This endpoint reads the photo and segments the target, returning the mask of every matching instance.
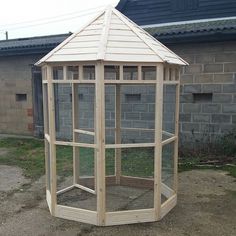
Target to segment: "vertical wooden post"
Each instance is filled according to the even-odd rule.
[[[78,142],[79,140],[78,135],[75,131],[75,129],[79,129],[79,114],[78,109],[79,111],[78,102],[78,84],[76,84],[72,83],[72,126],[73,138],[73,142]],[[73,146],[73,184],[78,184],[79,182],[79,147],[77,147]]]
[[[120,144],[121,142],[121,85],[117,84],[116,83],[115,100],[115,144]],[[121,168],[121,148],[116,148],[115,151],[115,168],[116,184],[120,184]]]
[[[163,64],[158,64],[156,67],[156,89],[155,110],[155,149],[154,156],[155,154],[154,167],[154,201],[155,217],[158,221],[161,217],[161,185],[162,179],[161,181],[162,160],[162,124],[163,102],[163,71],[164,69]]]
[[[173,187],[175,192],[177,192],[178,186],[178,151],[179,129],[179,115],[180,97],[180,70],[178,70],[178,75],[179,73],[178,80],[178,84],[176,86],[176,102],[175,119],[175,136],[177,137],[174,144],[174,185]]]
[[[105,225],[105,189],[105,102],[104,95],[105,97],[104,84],[104,64],[100,61],[98,61],[96,65],[96,89],[95,87],[96,95],[96,100],[95,98],[96,104],[96,118],[95,116],[96,122],[95,130],[96,148],[96,174],[97,200],[98,223],[98,225]]]
[[[49,114],[49,125],[50,145],[50,158],[51,162],[50,163],[51,177],[50,182],[51,180],[51,214],[55,216],[55,212],[57,201],[57,193],[56,195],[57,188],[57,184],[56,165],[56,153],[55,136],[56,131],[55,130],[55,108],[54,87],[52,81],[52,69],[49,65],[48,67],[47,65],[48,88],[48,104],[49,110],[48,108]]]

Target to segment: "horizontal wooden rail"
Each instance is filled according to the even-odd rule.
[[[95,132],[93,132],[85,130],[78,129],[74,129],[74,132],[88,135],[95,136]]]

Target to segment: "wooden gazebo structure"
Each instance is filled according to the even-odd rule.
[[[47,201],[51,214],[57,217],[98,225],[111,225],[158,221],[163,217],[176,205],[177,197],[177,173],[178,139],[179,89],[180,84],[179,67],[187,63],[114,8],[108,7],[78,32],[72,35],[39,61],[37,65],[42,66],[44,103],[45,150],[46,160],[46,191]],[[152,86],[155,92],[154,99],[154,128],[135,127],[122,127],[122,86]],[[68,139],[57,137],[56,117],[63,113],[56,113],[57,100],[55,100],[55,86],[67,86],[71,92],[67,93],[71,96],[71,127],[72,137]],[[73,182],[70,186],[58,187],[56,164],[58,160],[57,146],[70,146],[73,150]],[[147,149],[149,154],[153,152],[153,158],[147,158],[151,163],[152,173],[140,175],[123,173],[122,165],[130,157],[128,153],[130,149],[137,150],[135,156]],[[94,125],[84,129],[80,123],[80,101],[82,97],[78,92],[80,86],[91,86],[94,90],[93,107],[89,110],[94,110],[93,115]],[[174,118],[171,122],[173,127],[172,131],[163,129],[164,120],[163,115],[164,92],[169,87],[173,88],[171,94],[174,106],[168,111],[174,113]],[[107,127],[105,114],[106,110],[105,92],[106,86],[114,86],[114,127]],[[94,158],[94,173],[82,176],[80,172],[80,157],[84,154],[79,151],[87,148],[93,150]],[[66,197],[61,201],[59,197],[77,189],[80,193],[72,196],[78,201],[77,207],[66,203]],[[106,174],[106,164],[107,160],[106,153],[110,150],[114,155],[114,173]],[[130,130],[137,131],[140,136],[137,142],[135,136],[132,142],[127,139],[122,138],[122,132],[126,132],[126,138]],[[138,191],[143,188],[150,190],[143,200],[138,199]],[[114,141],[106,141],[106,131],[114,129]],[[152,142],[142,141],[142,135],[144,131],[151,132],[149,140],[153,138]],[[115,211],[112,207],[126,199],[130,200],[126,207],[117,207]],[[81,198],[81,192],[87,192],[86,198]],[[114,196],[123,192],[121,200]],[[168,181],[165,183],[166,169],[168,173]],[[170,160],[170,164],[164,167],[166,160]],[[169,151],[163,151],[166,146],[170,147]],[[121,159],[125,149],[126,157]],[[89,138],[81,140],[82,135]],[[86,74],[90,69],[90,77]],[[114,197],[109,199],[110,194]],[[141,165],[141,169],[146,167]]]

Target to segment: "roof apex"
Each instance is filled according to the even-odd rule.
[[[172,64],[186,65],[187,63],[182,59],[158,41],[137,25],[117,10],[111,6],[107,6],[105,10],[101,12],[87,24],[69,37],[39,61],[37,65],[48,62],[83,61],[95,61],[99,60],[108,61],[141,62],[164,62]]]

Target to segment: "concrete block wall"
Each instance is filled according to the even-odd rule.
[[[128,128],[135,128],[154,129],[155,111],[155,86],[145,85],[141,86],[121,86],[121,127]],[[58,117],[57,133],[57,139],[62,140],[72,140],[72,135],[71,86],[65,85],[57,85],[56,92],[59,95],[56,99],[56,113]],[[95,91],[93,85],[80,85],[78,91],[79,105],[79,129],[92,130],[94,129],[94,105]],[[115,86],[107,85],[105,88],[105,114],[106,136],[106,143],[115,143],[115,134],[114,130],[115,126]],[[174,86],[165,87],[163,123],[166,131],[170,132],[174,132],[174,122],[175,114],[174,110],[175,106],[175,91]],[[129,130],[121,129],[121,142],[123,143],[154,142],[154,131],[145,131]],[[78,137],[80,142],[84,142],[93,143],[94,141],[92,136],[80,134]]]
[[[15,56],[13,57],[0,57],[0,133],[12,134],[29,135],[33,135],[33,121],[32,88],[32,80],[31,67],[41,56]],[[17,101],[16,94],[26,94],[27,98],[25,101]]]
[[[236,41],[232,42],[210,43],[205,43],[178,45],[173,45],[169,47],[191,64],[187,67],[183,68],[181,78],[181,91],[180,124],[181,144],[187,146],[189,143],[197,145],[201,142],[205,143],[210,142],[214,142],[216,138],[233,131],[236,126],[236,45]]]

